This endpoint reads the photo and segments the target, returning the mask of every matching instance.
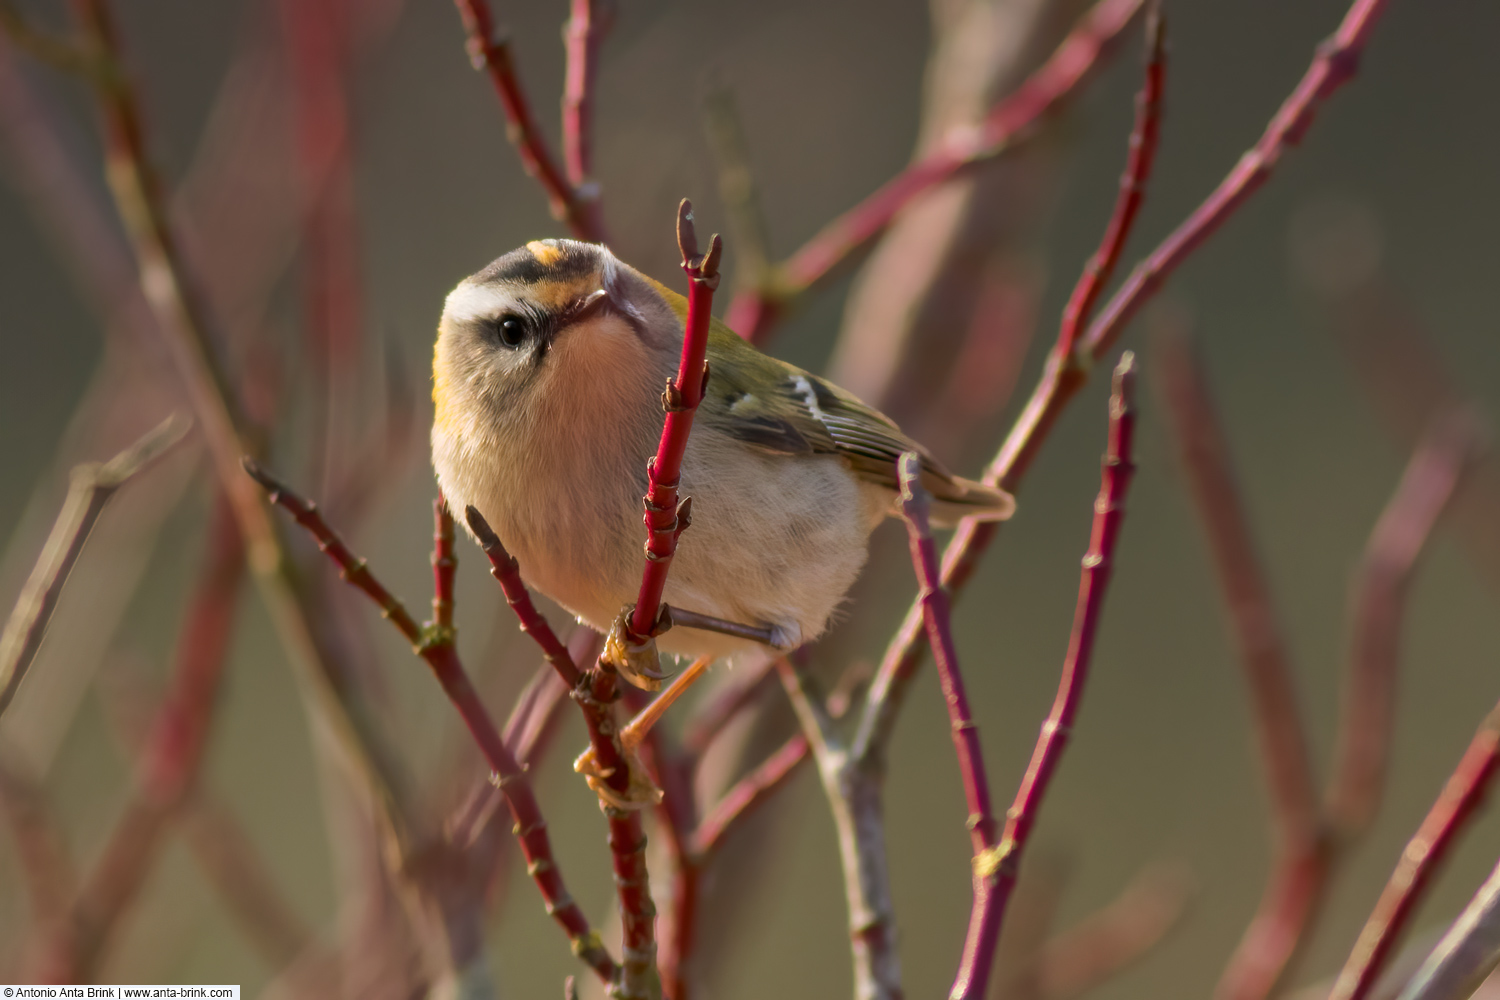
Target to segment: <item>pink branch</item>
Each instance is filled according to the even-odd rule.
[[[1401,629],[1410,578],[1432,532],[1456,490],[1478,446],[1478,431],[1472,416],[1463,410],[1440,415],[1412,456],[1395,493],[1386,506],[1368,542],[1363,561],[1352,588],[1352,640],[1345,676],[1338,744],[1325,807],[1332,825],[1346,839],[1366,828],[1377,811],[1382,794],[1392,732]]]
[[[1329,996],[1329,1000],[1364,1000],[1374,985],[1390,953],[1425,890],[1428,880],[1486,795],[1500,759],[1500,704],[1486,717],[1441,794],[1406,847]]]
[[[966,168],[1001,154],[1045,117],[1057,111],[1095,69],[1140,8],[1145,0],[1100,0],[1050,58],[1015,91],[995,106],[977,126],[954,129],[934,151],[888,182],[855,207],[831,222],[775,270],[769,286],[738,291],[725,318],[728,325],[753,343],[762,343],[786,303],[827,279],[842,264],[881,233],[912,200]]]
[[[628,625],[636,642],[656,633],[661,599],[681,531],[687,527],[687,503],[679,509],[678,494],[682,463],[696,410],[702,398],[708,378],[706,355],[713,294],[719,283],[718,267],[722,246],[717,233],[711,239],[707,253],[699,255],[690,201],[683,199],[678,208],[677,233],[683,268],[691,281],[680,366],[675,380],[669,383],[662,399],[666,415],[657,453],[648,466],[648,492],[643,499],[648,533],[647,555],[638,599]]]
[[[592,148],[592,122],[594,98],[597,84],[599,46],[605,29],[596,0],[570,0],[570,15],[564,34],[567,53],[562,121],[563,151],[569,181],[587,216],[586,225],[594,232],[602,234],[602,221],[600,217],[599,186],[593,175]]]
[[[1184,334],[1165,328],[1153,342],[1161,361],[1163,396],[1183,468],[1212,556],[1251,700],[1253,725],[1267,784],[1273,827],[1277,833],[1274,864],[1257,912],[1223,974],[1215,995],[1223,1000],[1255,1000],[1269,995],[1280,979],[1325,892],[1331,868],[1333,846],[1321,812],[1288,653],[1278,627],[1268,581],[1256,553],[1252,533],[1231,468],[1228,445],[1199,365]]]
[[[426,661],[470,732],[490,768],[510,810],[527,868],[543,897],[550,915],[566,932],[576,952],[606,984],[614,978],[616,967],[578,906],[567,891],[553,855],[544,820],[525,771],[507,747],[464,670],[453,643],[452,629],[419,626],[401,603],[375,578],[364,561],[357,558],[323,519],[317,508],[246,458],[245,469],[267,493],[271,502],[286,509],[316,540],[320,549],[339,567],[342,578],[368,596],[411,644],[415,653]],[[437,536],[451,535],[452,527],[439,524]],[[446,517],[446,505],[439,507],[439,519]]]
[[[546,193],[553,216],[564,222],[579,239],[602,242],[604,235],[598,224],[596,207],[589,206],[587,196],[564,177],[536,123],[528,100],[516,72],[509,39],[497,36],[487,0],[455,0],[467,35],[467,47],[474,68],[486,70],[507,118],[509,136],[527,173],[538,181]]]
[[[1277,625],[1269,584],[1254,546],[1253,535],[1232,469],[1226,438],[1198,361],[1184,334],[1165,330],[1152,342],[1160,359],[1162,393],[1189,487],[1213,557],[1219,583],[1234,632],[1253,705],[1253,717],[1275,822],[1283,849],[1296,849],[1318,838],[1321,819],[1304,729],[1300,718],[1288,652]]]
[[[809,756],[810,747],[805,735],[799,734],[792,737],[751,772],[730,788],[699,824],[692,837],[692,853],[700,857],[712,855],[722,843],[726,833],[788,779]]]
[[[975,898],[964,955],[950,995],[954,997],[982,997],[999,932],[1019,874],[1020,859],[1070,735],[1085,687],[1124,512],[1123,507],[1133,475],[1134,396],[1135,363],[1133,354],[1126,352],[1115,370],[1110,405],[1109,433],[1088,551],[1084,558],[1074,620],[1057,694],[1007,818],[1000,844],[975,853],[974,869]]]

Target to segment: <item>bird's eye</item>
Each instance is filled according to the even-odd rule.
[[[501,344],[509,348],[518,348],[526,338],[526,324],[521,318],[511,315],[501,316],[495,325],[496,334]]]

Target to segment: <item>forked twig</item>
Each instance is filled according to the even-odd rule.
[[[539,128],[517,73],[509,37],[497,33],[487,0],[455,0],[467,35],[467,49],[474,68],[487,72],[505,113],[510,138],[527,173],[539,182],[547,196],[553,216],[561,221],[580,239],[602,242],[604,237],[597,209],[598,188],[590,184],[575,185],[565,177]],[[582,74],[579,86],[591,83],[594,75],[584,67],[574,68],[574,58],[580,53],[593,60],[592,45],[584,44],[576,50],[570,44],[569,88],[575,71]],[[564,116],[574,129],[587,127],[586,100],[579,102],[580,113]],[[580,166],[588,163],[581,133],[574,136]],[[596,46],[592,24],[583,35]],[[574,3],[591,7],[587,0],[578,0]]]
[[[1007,818],[1000,842],[976,853],[974,860],[975,900],[971,915],[969,940],[951,993],[953,997],[982,997],[994,949],[1019,873],[1020,860],[1057,767],[1071,735],[1073,723],[1082,700],[1124,513],[1123,507],[1134,473],[1134,355],[1126,351],[1114,372],[1107,449],[1102,463],[1100,492],[1096,500],[1089,547],[1083,561],[1074,619],[1057,694]],[[972,946],[982,933],[989,935],[982,945]]]
[[[57,602],[93,528],[111,497],[134,476],[138,475],[183,438],[191,422],[175,414],[107,462],[78,465],[73,471],[67,496],[45,544],[0,635],[0,715],[9,706],[40,649]]]
[[[515,822],[514,831],[532,877],[542,895],[550,915],[567,933],[575,952],[606,983],[612,981],[617,968],[577,904],[567,892],[553,854],[545,823],[526,773],[499,734],[459,660],[451,627],[421,626],[326,523],[316,506],[272,477],[251,460],[244,459],[245,470],[266,491],[271,502],[283,508],[316,540],[320,549],[339,567],[341,578],[369,597],[428,665],[469,730],[492,771]],[[452,530],[440,524],[437,534],[440,538]],[[440,519],[446,516],[444,506],[437,512]]]

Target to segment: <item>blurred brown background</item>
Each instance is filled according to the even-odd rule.
[[[1422,327],[1455,379],[1491,414],[1500,412],[1500,359],[1491,299],[1500,262],[1498,6],[1469,2],[1393,3],[1353,84],[1337,96],[1267,188],[1174,278],[1168,295],[1193,311],[1290,643],[1315,751],[1326,762],[1345,641],[1345,590],[1351,568],[1406,459],[1330,335],[1348,299],[1329,294],[1372,279]],[[1240,680],[1202,545],[1150,392],[1144,393],[1140,466],[1085,710],[1024,871],[1066,870],[1060,924],[1103,906],[1150,860],[1183,858],[1199,883],[1187,920],[1158,951],[1097,994],[1113,999],[1206,995],[1254,909],[1269,853],[1266,814]],[[596,161],[615,251],[651,274],[673,280],[672,206],[690,195],[705,229],[725,227],[701,119],[704,87],[724,83],[738,99],[775,253],[784,255],[902,166],[916,141],[931,23],[922,2],[645,3],[622,2],[601,62]],[[392,343],[417,400],[417,436],[425,435],[428,350],[443,296],[457,280],[529,238],[564,235],[519,167],[488,83],[469,67],[452,5],[408,2],[359,63],[354,139],[366,330]],[[956,611],[958,637],[998,799],[1008,801],[1050,700],[1065,646],[1105,425],[1101,383],[1071,408],[1025,487],[1020,510]],[[1398,854],[1500,689],[1496,566],[1452,531],[1440,533],[1412,594],[1390,794],[1376,828],[1339,873],[1327,916],[1294,979],[1306,983],[1336,972]],[[1248,148],[1346,8],[1335,0],[1169,1],[1170,60],[1162,152],[1128,262],[1176,225]],[[102,334],[18,188],[0,187],[0,529],[8,533],[0,600],[8,608],[66,485],[53,456],[101,353]],[[126,769],[106,721],[112,670],[161,675],[194,561],[207,495],[200,482],[173,507],[122,623],[81,678],[58,662],[58,645],[99,628],[102,610],[71,592],[33,676],[0,729],[45,775],[86,859],[119,806]],[[332,922],[338,862],[325,830],[318,773],[294,683],[253,595],[247,599],[205,779],[236,806],[306,920]],[[801,774],[749,836],[771,838],[757,873],[706,904],[741,909],[730,942],[705,932],[715,963],[705,996],[845,996],[849,977],[843,900],[828,809],[810,773]],[[886,799],[908,995],[942,996],[955,967],[970,895],[961,792],[936,683],[928,671],[899,728]],[[1113,199],[1139,73],[1134,31],[1108,68],[1027,155],[1045,171],[1026,194],[1017,251],[1042,283],[1037,337],[1018,383],[1024,398],[1078,268],[1095,244]],[[184,174],[231,56],[244,36],[277,27],[261,4],[163,1],[119,5],[128,57],[145,90],[153,148],[173,181]],[[172,848],[113,955],[115,981],[240,982],[251,996],[271,974],[237,936],[180,848]],[[537,782],[574,895],[600,924],[614,905],[594,796],[567,769],[583,735],[571,717]],[[419,439],[415,461],[384,476],[392,486],[354,541],[415,606],[427,591],[431,483]],[[528,885],[518,879],[490,933],[496,976],[506,997],[554,996],[577,966]],[[458,616],[469,660],[518,686],[533,662],[465,543]],[[376,644],[405,741],[428,764],[456,739],[456,720],[426,673],[383,633]],[[524,80],[550,135],[562,71],[560,3],[496,3],[514,35]],[[1434,927],[1461,906],[1498,854],[1500,820],[1491,814],[1470,830],[1416,925]],[[894,571],[862,589],[838,650],[877,657],[915,587]],[[848,281],[817,294],[778,334],[772,352],[818,371],[833,347]],[[81,148],[94,144],[90,110],[75,86],[41,70],[30,74],[74,121]],[[14,853],[0,847],[0,939],[26,920]],[[972,471],[994,447],[1019,400],[949,456]],[[267,330],[298,323],[296,281],[282,282]],[[876,565],[889,565],[900,536],[887,529]],[[102,545],[86,552],[80,574],[110,557]]]

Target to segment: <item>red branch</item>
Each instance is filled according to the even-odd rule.
[[[1007,818],[1000,843],[975,857],[975,898],[963,960],[950,993],[952,997],[982,997],[996,941],[1019,874],[1020,859],[1070,735],[1083,694],[1124,513],[1123,507],[1135,469],[1133,459],[1135,362],[1133,354],[1127,351],[1114,371],[1107,450],[1102,465],[1100,492],[1096,501],[1089,549],[1083,560],[1074,620],[1057,694]],[[975,927],[982,928],[986,947],[972,951],[970,945],[980,936]]]
[[[204,564],[177,643],[172,683],[156,712],[139,761],[135,791],[63,922],[45,950],[38,974],[46,982],[78,982],[93,979],[112,931],[138,894],[161,850],[162,835],[173,812],[184,802],[199,771],[203,759],[232,632],[245,564],[245,551],[227,501],[221,494],[216,504]]]
[[[546,660],[570,689],[577,687],[582,675],[567,647],[560,641],[548,622],[537,610],[521,577],[518,561],[506,550],[498,536],[473,505],[466,508],[466,520],[491,564],[491,575],[497,580],[508,603],[519,619],[521,630],[539,645]]]
[[[1095,69],[1140,8],[1145,0],[1100,0],[1048,60],[1016,90],[992,108],[979,124],[955,129],[933,151],[892,179],[856,206],[832,221],[775,270],[769,286],[738,291],[725,318],[728,325],[753,343],[762,343],[785,303],[827,279],[842,264],[886,229],[898,214],[918,196],[973,165],[999,156],[1046,116],[1057,111]]]
[[[1370,538],[1352,589],[1351,647],[1343,683],[1343,701],[1335,763],[1326,798],[1326,811],[1335,829],[1345,839],[1367,827],[1377,811],[1383,789],[1393,721],[1401,630],[1410,578],[1437,521],[1447,507],[1478,447],[1478,430],[1471,414],[1463,410],[1440,414],[1411,457],[1395,493],[1388,502]]]
[[[464,670],[456,650],[451,629],[419,626],[402,604],[375,578],[364,561],[356,557],[323,519],[315,505],[290,490],[249,459],[244,460],[245,469],[267,493],[271,502],[283,508],[316,539],[320,549],[339,567],[341,578],[367,595],[428,664],[470,732],[492,771],[514,820],[514,831],[531,875],[543,897],[549,914],[566,931],[575,952],[605,983],[611,982],[617,969],[579,907],[567,891],[553,855],[544,820],[525,771],[507,747]],[[439,537],[452,533],[451,525],[441,525],[447,508],[439,507]]]
[[[1324,101],[1355,75],[1363,51],[1386,4],[1386,0],[1355,0],[1334,35],[1319,45],[1312,64],[1271,121],[1260,139],[1201,205],[1136,268],[1089,327],[1085,339],[1089,352],[1096,358],[1111,345],[1142,306],[1163,285],[1169,275],[1267,181],[1284,151],[1300,142]]]
[[[566,224],[577,238],[598,242],[604,242],[604,234],[598,220],[597,204],[592,204],[598,192],[576,187],[565,178],[539,129],[516,71],[509,38],[497,37],[488,0],[455,0],[467,35],[467,47],[473,67],[487,71],[507,119],[509,136],[517,150],[524,169],[541,184],[547,196],[553,216]],[[571,61],[568,72],[570,80],[574,71]]]
[[[920,587],[918,600],[939,675],[969,813],[967,820],[976,872],[973,882],[973,903],[960,966],[950,997],[957,998],[984,998],[994,958],[1003,907],[990,905],[992,884],[988,875],[978,874],[984,858],[995,846],[995,823],[990,798],[989,784],[976,724],[972,718],[952,636],[947,594],[942,590],[936,549],[928,521],[930,499],[920,483],[921,462],[917,452],[907,452],[897,461],[900,485],[899,508],[908,530],[910,553]]]
[[[756,768],[732,786],[700,822],[692,838],[692,852],[701,858],[711,855],[722,843],[725,834],[793,774],[801,763],[808,759],[810,747],[805,736],[800,733],[791,737]]]
[[[598,182],[593,178],[592,155],[592,122],[594,98],[597,82],[599,46],[606,26],[595,0],[570,0],[570,15],[564,34],[567,54],[562,117],[563,152],[569,181],[588,218],[584,221],[592,231],[602,234]]]
[[[681,531],[687,527],[687,500],[679,510],[678,495],[682,462],[697,407],[703,396],[709,375],[706,356],[713,295],[720,278],[718,267],[722,246],[718,234],[712,235],[707,253],[699,255],[690,201],[683,199],[678,208],[677,231],[683,269],[691,280],[681,359],[676,379],[668,383],[662,399],[666,415],[657,453],[648,465],[648,491],[643,499],[647,532],[646,559],[638,599],[628,626],[637,638],[655,634],[662,595]]]
[[[1078,330],[1087,322],[1098,292],[1114,269],[1136,221],[1154,159],[1159,134],[1165,73],[1165,27],[1155,10],[1147,25],[1148,49],[1144,82],[1137,101],[1126,166],[1105,233],[1077,282],[1038,386],[984,476],[985,481],[1015,492],[1059,414],[1088,379],[1089,363],[1099,361],[1111,343],[1091,348],[1086,363],[1077,350]],[[871,688],[869,703],[853,748],[858,757],[874,752],[888,736],[905,689],[920,662],[926,644],[919,605],[913,605],[887,650]],[[942,583],[953,594],[963,587],[998,529],[995,522],[964,522],[944,553]]]
[[[1486,717],[1441,794],[1406,847],[1329,996],[1329,1000],[1364,1000],[1374,985],[1390,953],[1422,895],[1431,876],[1485,796],[1500,759],[1500,704]]]
[[[1250,696],[1253,723],[1268,790],[1273,827],[1276,831],[1275,858],[1259,909],[1220,979],[1215,995],[1223,1000],[1255,1000],[1269,995],[1285,970],[1325,890],[1331,870],[1333,845],[1324,824],[1298,704],[1289,655],[1278,626],[1269,584],[1255,549],[1253,534],[1234,478],[1227,441],[1197,360],[1185,335],[1165,327],[1153,343],[1160,359],[1164,402],[1193,500],[1208,542]]]

